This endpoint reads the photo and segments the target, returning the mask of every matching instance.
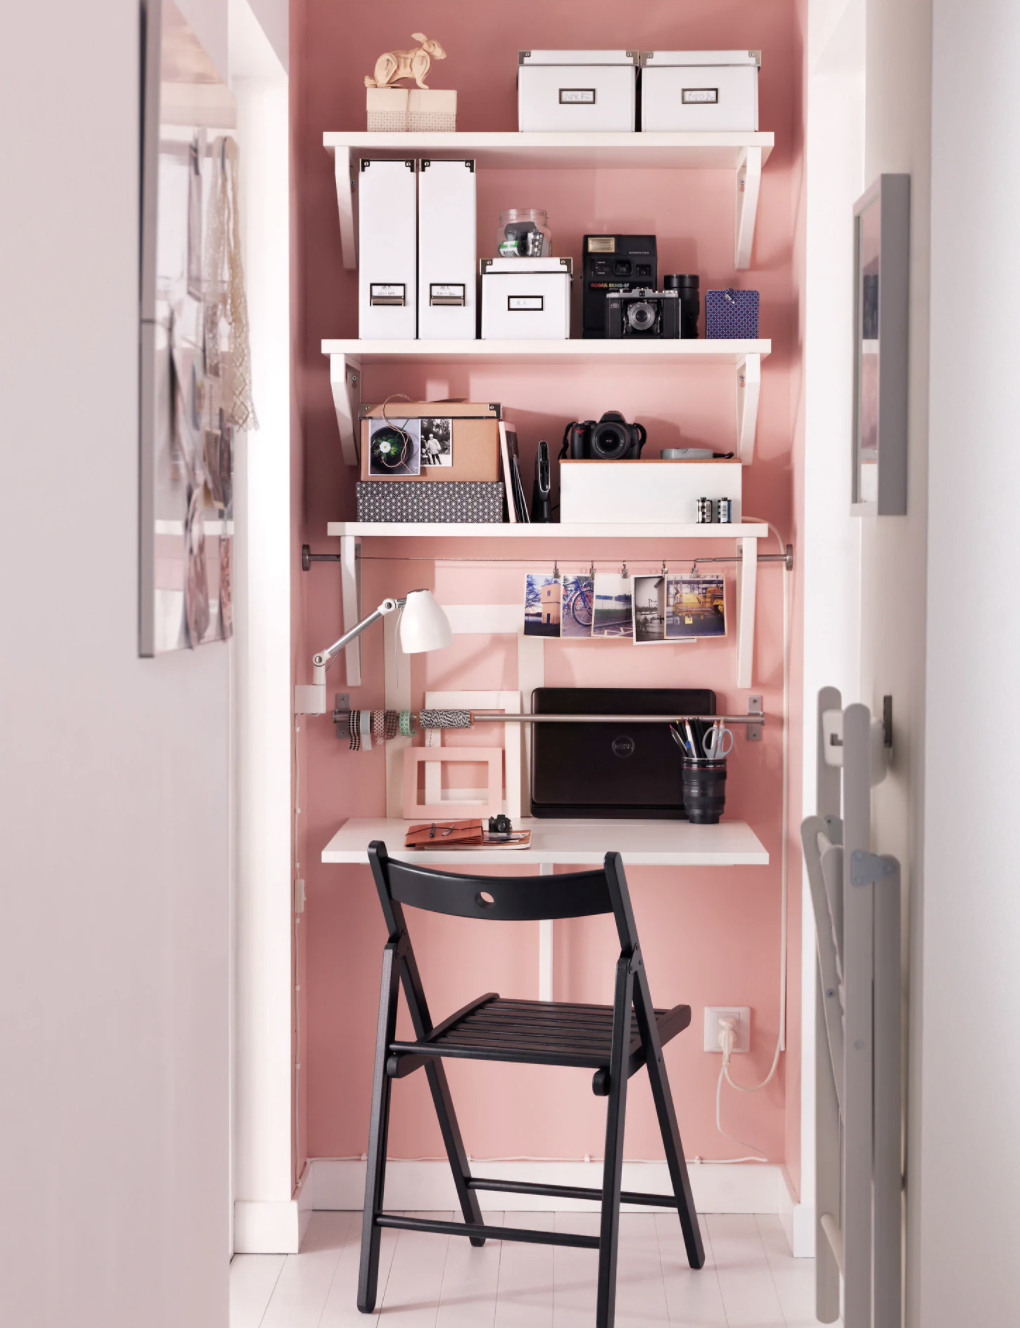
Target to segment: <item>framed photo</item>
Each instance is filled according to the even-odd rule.
[[[659,575],[644,575],[633,577],[633,631],[635,644],[661,644],[665,642],[666,577]]]
[[[449,418],[422,418],[420,428],[422,464],[427,467],[451,467],[453,463],[452,434],[454,422]]]
[[[904,515],[907,509],[908,372],[910,176],[902,174],[881,176],[854,206],[855,289],[854,362],[854,399],[852,453],[852,511],[859,515]]]
[[[418,476],[421,470],[421,418],[411,418],[387,420],[374,418],[369,421],[369,475],[376,478]]]
[[[667,641],[679,641],[726,636],[725,585],[723,577],[676,577],[668,576],[666,587],[665,635]]]

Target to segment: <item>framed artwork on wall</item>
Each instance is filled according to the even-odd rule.
[[[882,175],[854,205],[855,288],[853,445],[852,450],[852,511],[859,515],[905,515],[907,508],[907,446],[909,371],[909,343],[910,176],[905,174]]]
[[[173,0],[142,0],[142,181],[140,289],[139,570],[139,655],[149,657],[229,638],[233,631],[233,461],[237,430],[257,427],[251,397],[246,302],[238,217],[236,103],[215,67]]]

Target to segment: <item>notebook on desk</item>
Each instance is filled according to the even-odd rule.
[[[680,754],[671,736],[668,724],[621,723],[540,723],[533,726],[531,774],[532,815],[538,818],[568,817],[589,818],[676,819],[684,817]],[[536,688],[532,697],[533,714],[716,714],[716,693],[705,689],[627,688]]]

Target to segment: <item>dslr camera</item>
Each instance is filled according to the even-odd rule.
[[[625,292],[611,293],[606,300],[606,335],[607,339],[638,338],[668,339],[680,337],[680,299],[677,290],[657,291],[640,288]]]
[[[620,412],[606,411],[598,422],[594,421],[572,422],[567,425],[559,459],[584,460],[600,459],[611,460],[638,460],[647,438],[645,427],[639,423],[628,424]]]

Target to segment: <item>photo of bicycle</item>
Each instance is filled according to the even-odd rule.
[[[566,575],[563,579],[562,622],[561,636],[572,638],[590,638],[594,614],[594,589],[592,576],[587,575]]]

